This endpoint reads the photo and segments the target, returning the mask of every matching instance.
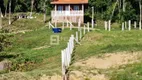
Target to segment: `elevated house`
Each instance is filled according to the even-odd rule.
[[[69,21],[75,23],[77,23],[80,19],[81,23],[84,23],[84,11],[85,7],[88,3],[88,0],[52,0],[51,3],[53,6],[54,4],[54,10],[51,11],[52,22],[55,23],[53,22],[58,22],[59,23]]]

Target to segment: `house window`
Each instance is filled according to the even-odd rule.
[[[68,11],[69,11],[69,6],[65,6],[65,10]]]
[[[63,10],[63,6],[58,6],[58,11],[62,11]]]
[[[77,5],[75,5],[73,9],[75,10],[79,10],[79,6]]]

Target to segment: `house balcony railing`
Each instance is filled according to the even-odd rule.
[[[51,11],[51,16],[53,17],[55,17],[60,16],[58,17],[63,16],[84,16],[84,13],[81,9],[80,11]]]

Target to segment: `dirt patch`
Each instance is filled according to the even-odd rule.
[[[70,75],[70,80],[110,80],[103,74],[98,74],[94,75],[90,73],[86,73],[81,71],[72,71]]]
[[[40,79],[41,80],[62,80],[62,77],[58,75],[50,76],[43,75]]]
[[[100,58],[96,57],[92,57],[87,60],[80,61],[75,63],[74,66],[89,67],[90,68],[105,69],[118,67],[122,65],[136,63],[134,62],[139,62],[138,58],[139,60],[140,57],[138,56],[140,56],[142,52],[134,52],[136,53],[130,52],[120,52],[118,53],[111,53],[105,54]]]
[[[73,71],[70,76],[70,80],[109,80],[104,74],[90,75],[77,71]],[[62,80],[62,77],[58,75],[50,76],[43,75],[39,80]]]

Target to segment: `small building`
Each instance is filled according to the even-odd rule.
[[[51,12],[52,23],[56,22],[59,23],[69,21],[75,23],[77,23],[80,19],[81,23],[84,23],[84,13],[85,7],[88,3],[88,0],[52,0],[51,3],[53,6],[54,4],[54,10],[52,11]]]

